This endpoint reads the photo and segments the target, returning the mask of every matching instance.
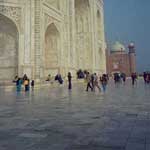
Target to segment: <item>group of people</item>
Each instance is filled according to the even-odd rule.
[[[118,83],[124,83],[125,85],[126,79],[126,74],[124,73],[114,73],[114,80],[115,84]],[[138,73],[132,73],[131,76],[131,81],[133,86],[134,86],[136,82],[138,77],[137,74]]]
[[[124,73],[114,73],[114,77],[113,75],[114,79],[115,84],[116,83],[120,83],[124,82],[125,84],[126,80],[126,74]],[[145,84],[150,84],[150,72],[146,71],[148,72],[143,72],[143,76],[142,74]],[[137,83],[138,76],[136,72],[135,72],[131,74],[131,82],[133,86]]]
[[[68,77],[67,75],[68,79],[68,89],[71,90],[72,88],[72,77],[71,72],[68,72]],[[55,81],[58,81],[59,84],[63,84],[63,82],[64,82],[62,77],[60,73],[58,73],[54,78]],[[47,81],[51,81],[52,79],[50,74],[49,74],[46,80]]]
[[[119,74],[121,73],[114,73],[114,80],[115,84],[118,83],[122,82],[125,83],[126,81],[126,74],[124,73]]]
[[[100,92],[101,90],[101,86],[103,90],[105,92],[106,91],[106,87],[108,82],[108,78],[106,74],[101,75],[103,76],[98,77],[98,75],[96,73],[92,74],[91,74],[88,72],[87,71],[86,78],[87,84],[86,91],[88,91],[90,87],[91,91],[95,91],[96,87]]]
[[[54,80],[57,81],[59,82],[57,83],[63,84],[63,80],[61,74],[58,73],[55,77]],[[46,80],[47,81],[52,81],[52,79],[51,74],[49,74]]]
[[[144,80],[145,84],[150,84],[150,72],[144,72],[143,75]]]
[[[96,73],[91,74],[88,72],[87,71],[85,75],[85,79],[87,83],[86,87],[86,91],[88,91],[90,87],[91,91],[95,91],[96,89],[96,88],[100,91],[102,91],[102,89],[105,93],[109,78],[107,74],[103,74],[103,75],[99,77]],[[26,92],[30,90],[30,86],[33,91],[34,87],[34,81],[33,79],[30,83],[30,80],[26,74],[23,74],[25,75],[21,78],[17,76],[14,78],[13,82],[17,83],[16,84],[16,88],[18,92],[20,92],[22,88],[22,85],[24,85],[24,89]],[[126,74],[124,73],[118,74],[120,73],[114,73],[114,80],[115,84],[117,83],[124,82],[125,84],[126,80]],[[144,80],[145,84],[150,84],[150,72],[144,72],[143,75]],[[68,72],[67,78],[68,80],[68,89],[71,90],[72,88],[72,77],[71,72]],[[63,84],[63,80],[61,74],[57,74],[54,79],[60,83],[61,84]],[[132,85],[134,85],[135,84],[137,79],[137,75],[136,73],[132,73],[131,76]],[[51,79],[51,75],[49,74],[46,80],[46,81],[50,81]]]
[[[17,92],[20,92],[22,89],[22,85],[24,85],[24,88],[25,92],[29,91],[30,89],[30,85],[33,91],[34,87],[34,81],[33,79],[30,83],[30,80],[26,74],[24,74],[24,76],[22,78],[17,76],[15,78],[13,81],[15,84],[16,82],[16,88]]]
[[[104,92],[106,91],[106,87],[109,79],[107,75],[105,74],[101,75],[103,76],[98,77],[98,75],[96,73],[92,74],[91,75],[88,71],[84,76],[85,76],[85,80],[87,81],[86,91],[88,91],[90,87],[91,91],[95,91],[96,87],[100,92],[101,90],[101,88]],[[68,72],[67,78],[68,84],[68,89],[71,90],[72,88],[72,77],[71,72]],[[57,74],[54,78],[54,80],[60,82],[58,83],[63,84],[63,80],[61,74]],[[51,81],[51,75],[49,74],[46,80],[47,81]]]

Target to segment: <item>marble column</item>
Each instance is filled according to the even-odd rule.
[[[90,71],[94,72],[96,62],[95,64],[95,30],[94,29],[95,25],[94,20],[95,22],[94,15],[94,2],[96,1],[90,0],[89,0],[90,4],[90,21],[91,19],[90,23],[91,21],[91,26],[90,31],[91,29],[91,34],[92,44],[91,42],[92,46],[92,69],[91,67],[92,70]]]
[[[38,81],[40,81],[40,62],[41,64],[40,57],[40,51],[41,47],[40,42],[41,44],[40,39],[41,41],[40,36],[40,9],[41,3],[40,5],[40,0],[35,0],[34,3],[35,1],[34,5],[35,3],[35,18],[34,27],[35,43],[34,47],[35,45],[35,79]]]
[[[76,29],[75,24],[75,0],[70,0],[69,3],[69,13],[70,19],[69,17],[70,23],[70,63],[72,67],[72,68],[76,68],[76,58],[75,43],[75,27]]]
[[[27,0],[25,4],[25,17],[24,26],[25,30],[24,37],[25,38],[24,43],[25,41],[24,48],[24,62],[23,73],[28,75],[31,79],[32,74],[31,61],[31,20],[30,22],[31,18],[31,0]]]

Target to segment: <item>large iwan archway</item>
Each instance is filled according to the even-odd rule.
[[[91,20],[90,13],[90,5],[89,0],[75,0],[75,10],[76,34],[76,48],[77,56],[78,68],[83,69],[87,69],[91,68],[92,63],[92,59],[91,36],[90,24]]]
[[[1,14],[0,15],[0,80],[12,80],[17,73],[18,73],[18,50],[19,38],[19,34],[17,28],[17,27],[13,21],[7,17]]]
[[[60,35],[58,30],[54,23],[53,23],[49,25],[46,31],[45,36],[45,75],[51,74],[53,76],[57,74],[58,72],[59,61],[60,41]]]

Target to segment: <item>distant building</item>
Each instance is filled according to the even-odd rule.
[[[106,52],[107,64],[107,72],[109,75],[113,75],[113,73],[124,73],[128,76],[132,76],[130,75],[134,72],[136,72],[136,62],[135,47],[133,43],[130,43],[128,47],[129,51],[127,53],[125,46],[120,43],[121,42],[116,42],[111,48],[107,48]]]

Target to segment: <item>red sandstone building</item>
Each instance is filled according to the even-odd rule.
[[[129,44],[128,49],[129,49],[128,53],[125,48],[121,43],[117,42],[111,47],[113,48],[107,49],[106,53],[107,63],[107,74],[112,75],[117,72],[118,73],[125,73],[127,77],[128,76],[131,76],[132,73],[136,72],[136,62],[135,47],[133,43]]]

